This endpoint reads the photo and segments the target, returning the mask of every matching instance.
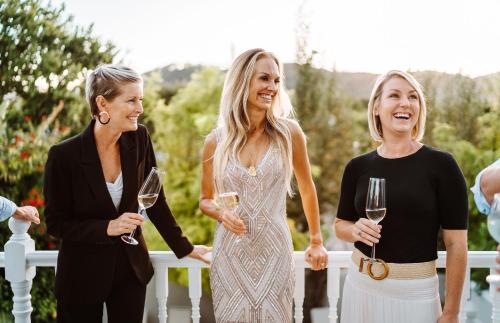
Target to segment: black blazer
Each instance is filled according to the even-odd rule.
[[[138,208],[137,194],[145,178],[156,162],[150,138],[146,128],[140,124],[137,131],[123,133],[119,140],[123,185],[123,191],[119,210],[116,209],[108,192],[98,154],[93,131],[95,119],[81,134],[50,147],[44,175],[45,213],[48,233],[60,239],[61,243],[57,262],[56,285],[56,298],[66,303],[83,304],[95,303],[104,301],[111,290],[119,248],[125,248],[130,262],[138,279],[146,285],[153,276],[153,269],[145,242],[139,227],[135,236],[140,245],[127,245],[118,237],[111,237],[107,235],[108,222],[125,212],[137,212]],[[162,190],[155,204],[147,211],[149,218],[178,258],[186,256],[194,249],[176,222],[167,204]]]

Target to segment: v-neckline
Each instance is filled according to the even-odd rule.
[[[111,186],[116,186],[122,178],[122,171],[120,171],[119,175],[118,175],[114,181],[115,182],[110,182],[106,181],[106,184],[109,184]]]
[[[272,146],[272,142],[270,141],[266,152],[260,161],[254,166],[256,171],[258,171],[261,167],[264,162],[267,158],[270,153]],[[236,163],[242,168],[248,172],[248,170],[252,167],[246,167],[240,160],[238,156]]]

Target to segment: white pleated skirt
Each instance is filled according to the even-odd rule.
[[[436,323],[442,312],[439,295],[439,285],[437,275],[431,278],[407,280],[391,279],[386,279],[379,281],[375,281],[367,275],[359,272],[357,267],[351,259],[343,290],[341,317],[341,323]]]

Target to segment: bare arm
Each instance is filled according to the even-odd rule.
[[[242,220],[237,217],[238,216],[231,211],[222,209],[214,202],[215,194],[213,170],[213,158],[217,143],[214,132],[213,132],[206,138],[203,150],[202,161],[201,193],[199,207],[203,213],[218,221],[222,222],[226,228],[236,234],[240,235],[246,233],[246,228]]]
[[[488,167],[484,172],[481,177],[481,182],[480,184],[481,190],[485,196],[485,197],[489,204],[491,204],[493,199],[494,194],[500,192],[500,166],[496,166],[494,167]]]
[[[297,181],[302,203],[308,224],[310,236],[310,245],[306,251],[306,259],[311,265],[313,270],[319,270],[324,268],[328,260],[326,250],[323,246],[323,239],[320,226],[320,222],[319,209],[316,188],[312,179],[310,165],[308,157],[305,136],[298,124],[294,122],[290,122],[290,128],[292,136],[293,148],[293,163],[294,173]]]
[[[202,167],[201,190],[200,202],[199,206],[202,212],[207,215],[216,220],[221,221],[222,217],[222,210],[217,207],[214,200],[214,194],[215,196],[213,181],[213,156],[215,151],[216,145],[216,139],[213,132],[206,138],[203,150],[202,159]]]
[[[467,230],[443,230],[443,237],[447,252],[446,264],[445,303],[442,316],[438,322],[458,322],[458,316],[460,308],[460,304],[467,262]]]

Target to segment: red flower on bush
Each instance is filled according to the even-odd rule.
[[[45,205],[44,200],[41,195],[40,191],[35,187],[30,191],[28,195],[28,199],[22,201],[23,205],[28,205],[36,207],[42,207]]]
[[[22,151],[21,151],[20,155],[21,159],[25,159],[29,158],[30,154],[28,151],[24,150]]]

